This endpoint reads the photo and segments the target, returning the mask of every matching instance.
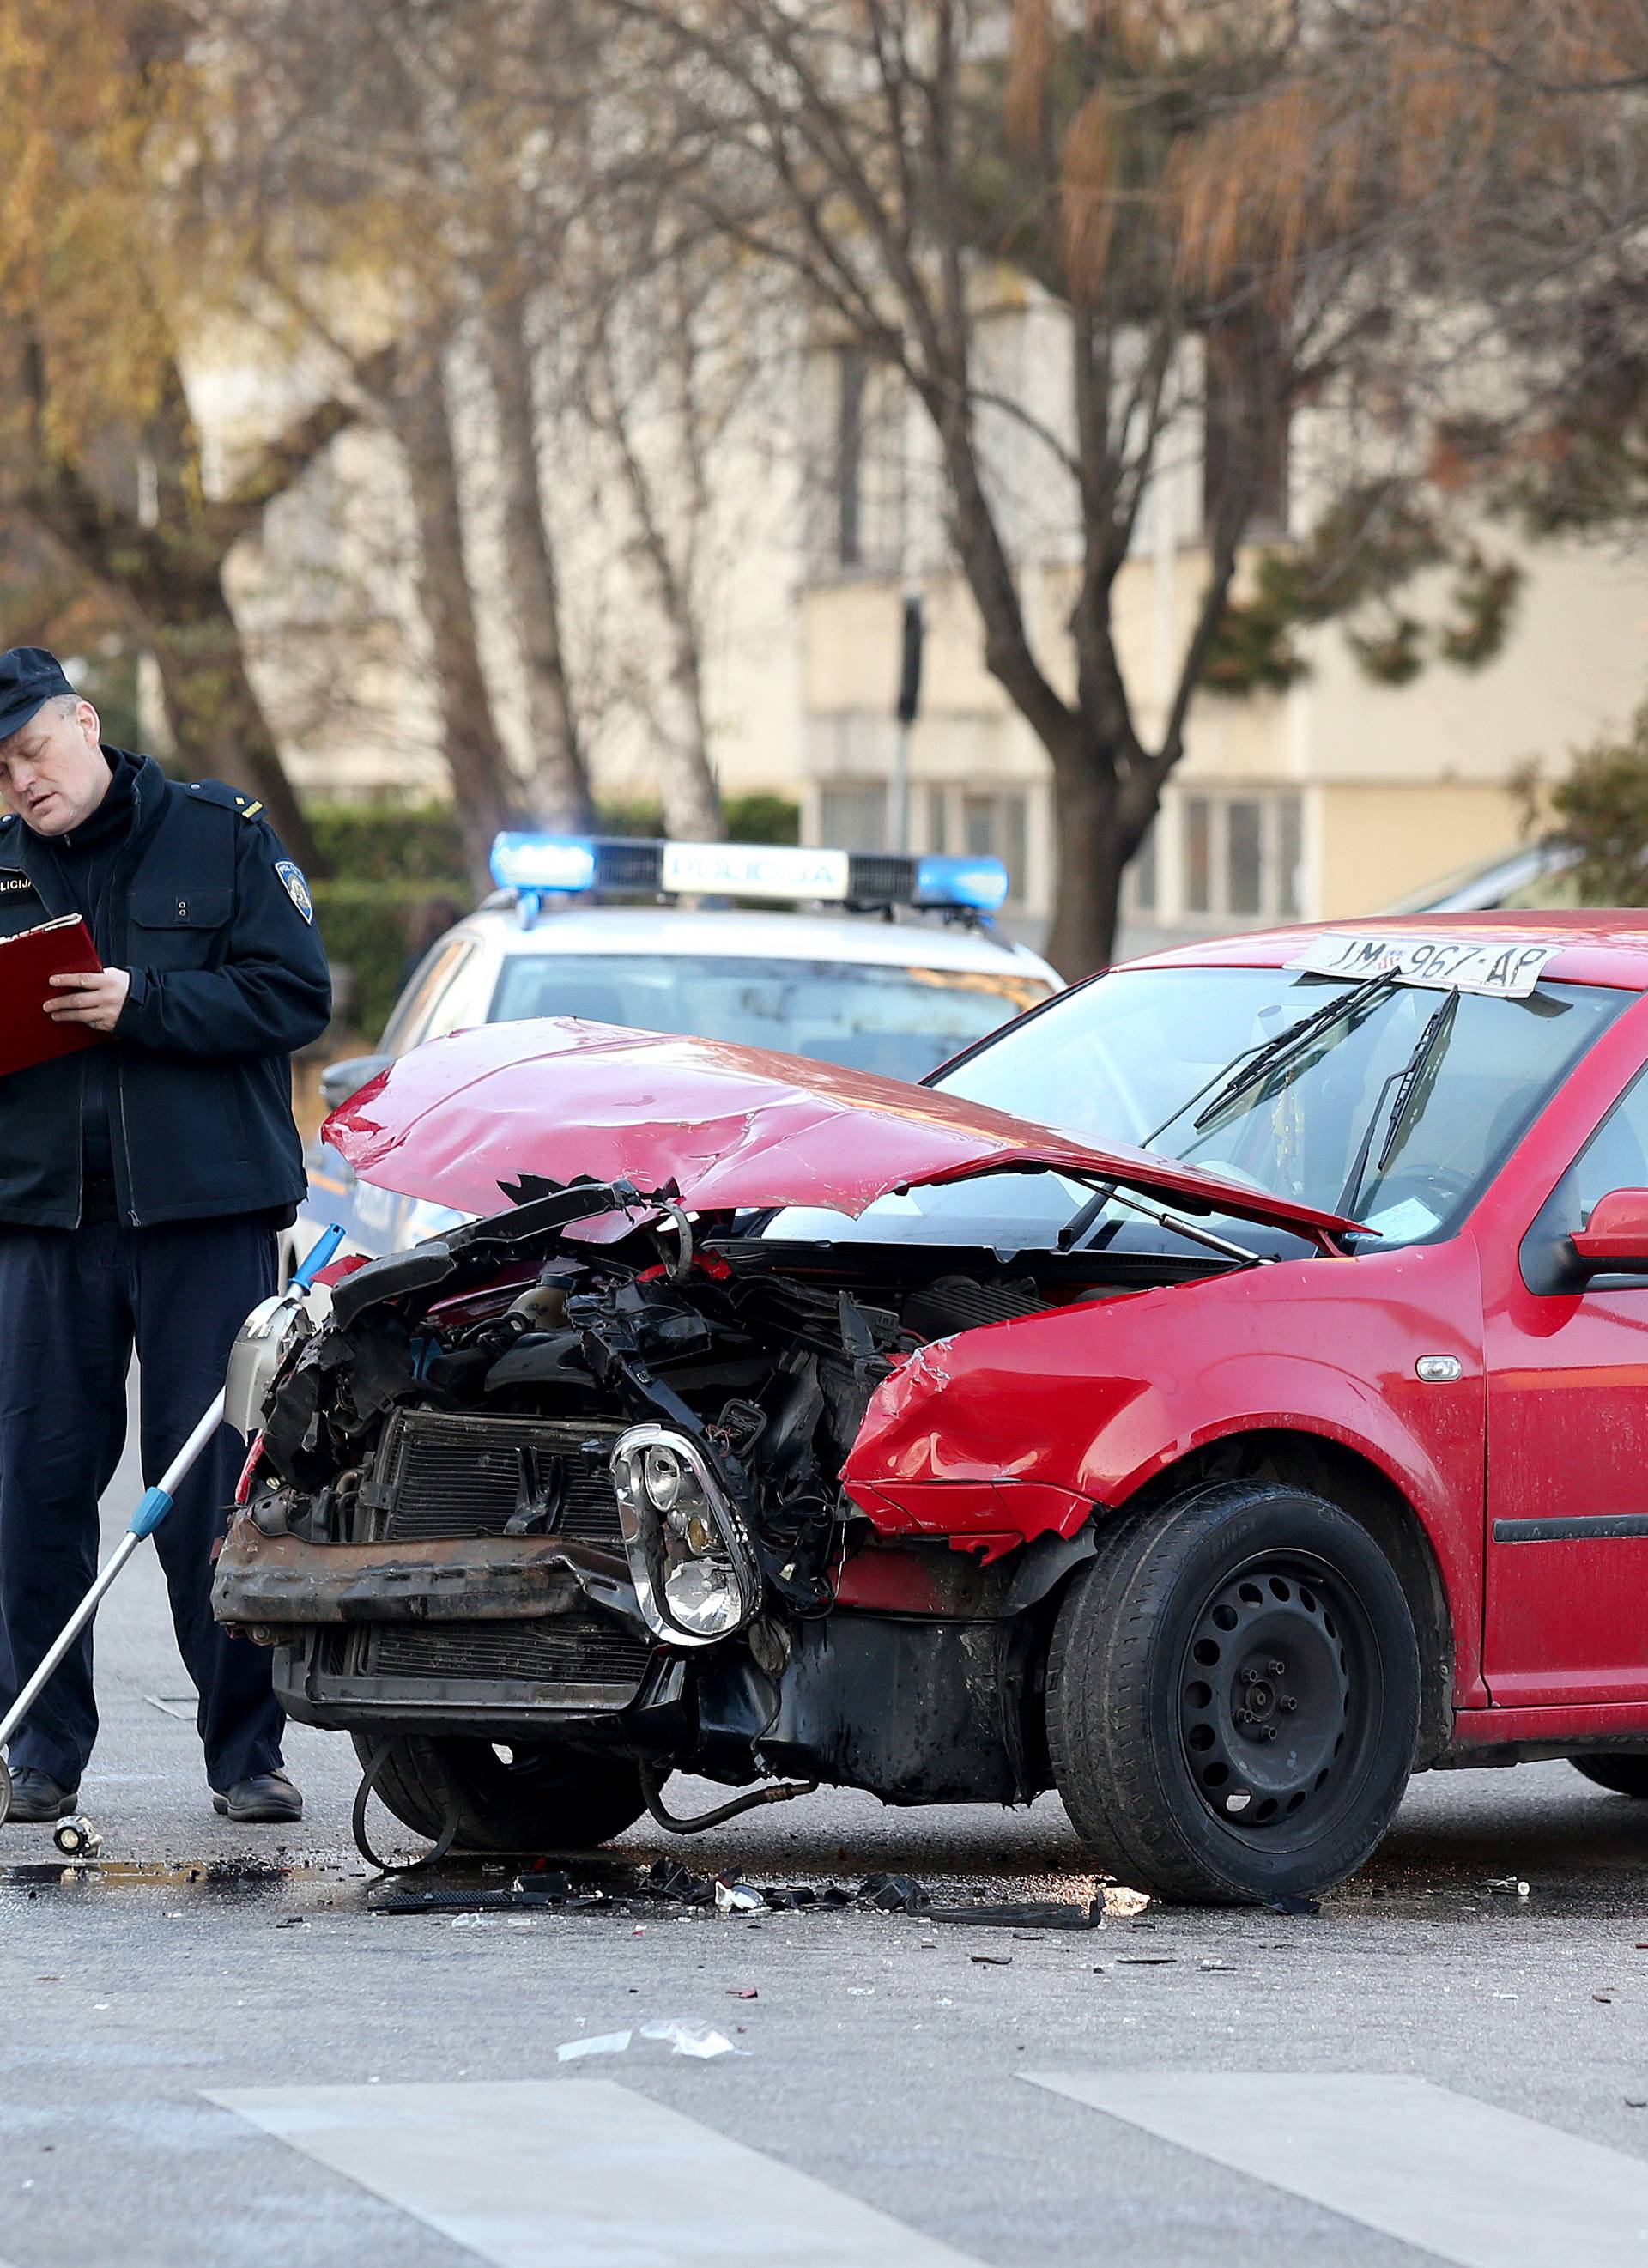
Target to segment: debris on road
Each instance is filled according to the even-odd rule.
[[[1002,1966],[1012,1965],[1012,1956],[1009,1955],[982,1953],[975,1953],[968,1957],[976,1965],[996,1965]]]
[[[1096,1897],[1085,1907],[1077,1903],[1043,1903],[977,1904],[968,1907],[932,1907],[926,1918],[936,1923],[1000,1927],[1074,1930],[1096,1929],[1105,1925],[1105,1907],[1102,1896]]]
[[[767,1903],[761,1893],[747,1884],[730,1882],[724,1878],[717,1877],[714,1889],[715,1903],[718,1911],[728,1913],[747,1913],[765,1910]]]
[[[931,1905],[931,1895],[924,1886],[908,1876],[878,1874],[867,1878],[857,1894],[858,1902],[880,1911],[914,1913],[923,1912]]]
[[[557,2061],[565,2062],[592,2056],[624,2052],[631,2043],[632,2032],[627,2029],[617,2033],[585,2037],[561,2043],[557,2048]]]
[[[673,2053],[706,2060],[725,2054],[747,2054],[710,2025],[678,2018],[652,2020],[634,2029],[584,2037],[561,2043],[556,2049],[557,2061],[567,2062],[595,2056],[628,2052],[634,2039],[670,2044]]]

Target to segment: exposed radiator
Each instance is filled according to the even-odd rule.
[[[360,1540],[409,1542],[503,1534],[519,1516],[529,1523],[525,1533],[561,1535],[569,1540],[621,1551],[616,1500],[607,1465],[610,1446],[622,1430],[617,1425],[396,1411],[386,1424],[369,1498],[371,1527]]]

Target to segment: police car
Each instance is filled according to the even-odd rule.
[[[483,1023],[559,1016],[734,1042],[915,1081],[1063,985],[1049,963],[994,932],[989,919],[1007,895],[1006,869],[996,859],[512,833],[497,838],[490,862],[497,892],[438,942],[408,983],[374,1054],[331,1064],[321,1081],[327,1108],[335,1109],[386,1064],[427,1042]],[[289,1248],[303,1253],[329,1221],[342,1224],[350,1250],[378,1256],[439,1233],[460,1216],[358,1182],[330,1146],[316,1142],[308,1152],[309,1195]]]

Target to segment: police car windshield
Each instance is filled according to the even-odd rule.
[[[588,955],[513,954],[504,963],[490,1011],[493,1022],[559,1015],[770,1049],[914,1082],[1048,994],[1045,980],[1015,973],[819,961],[674,955]]]
[[[1568,1068],[1625,1004],[1625,994],[1544,982],[1524,998],[1446,992],[1409,984],[1365,991],[1347,1015],[1321,1026],[1306,1045],[1280,1052],[1269,1074],[1249,1085],[1231,1079],[1247,1058],[1354,985],[1291,969],[1184,968],[1119,972],[1056,1003],[937,1081],[945,1090],[1100,1142],[1122,1140],[1218,1170],[1265,1191],[1335,1211],[1354,1186],[1356,1217],[1381,1230],[1382,1248],[1438,1237],[1453,1229]],[[1051,1243],[1090,1193],[1051,1174],[994,1177],[884,1200],[850,1226],[833,1217],[791,1212],[773,1226],[783,1235],[884,1236],[890,1232],[941,1241],[1009,1237],[1020,1245]],[[1085,1241],[1127,1249],[1180,1249],[1175,1239],[1115,1209],[1097,1218]],[[1218,1219],[1211,1225],[1252,1246],[1267,1241],[1267,1233]],[[1279,1231],[1268,1233],[1269,1249],[1305,1248]]]

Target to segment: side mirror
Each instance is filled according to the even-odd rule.
[[[1648,1273],[1648,1189],[1627,1189],[1608,1192],[1597,1201],[1584,1228],[1572,1232],[1572,1244],[1583,1275],[1615,1272]]]
[[[387,1055],[372,1055],[338,1060],[323,1070],[320,1082],[321,1097],[328,1113],[340,1108],[379,1072],[388,1067],[394,1059]],[[1648,1196],[1644,1196],[1644,1204],[1648,1206]]]

